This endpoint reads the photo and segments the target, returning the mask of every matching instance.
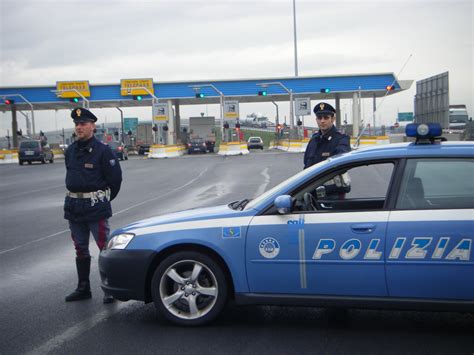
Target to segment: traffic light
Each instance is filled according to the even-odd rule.
[[[393,91],[394,90],[394,86],[392,85],[387,85],[386,88],[387,91]]]
[[[261,90],[263,91],[258,91],[258,96],[267,96],[267,91],[265,90]]]
[[[152,129],[155,133],[156,132],[158,131],[158,128],[156,124],[155,124]]]
[[[198,98],[202,99],[203,98],[206,96],[202,93],[196,93],[195,97]]]
[[[331,90],[328,88],[321,88],[320,91],[322,93],[330,93]]]
[[[297,122],[297,126],[302,126],[302,124],[303,124],[301,120],[298,120]]]
[[[15,103],[16,102],[12,99],[5,99],[4,102],[6,105],[11,105]]]
[[[71,97],[70,102],[77,103],[79,102],[79,98],[72,98]]]
[[[240,123],[236,123],[235,126],[236,129],[239,130],[241,126]]]
[[[227,129],[229,128],[229,123],[225,122],[224,124],[224,128]]]
[[[133,98],[133,100],[140,101],[142,100],[142,96],[140,95],[134,95]]]
[[[163,126],[163,131],[165,131],[165,132],[169,130],[169,127],[166,125]]]
[[[280,131],[282,127],[281,128],[281,124],[278,124],[276,127],[277,131]]]

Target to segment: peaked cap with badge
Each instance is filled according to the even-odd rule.
[[[97,117],[90,111],[84,108],[81,108],[77,107],[79,108],[74,108],[71,113],[71,116],[75,123],[82,122],[94,122],[94,124],[97,120]]]
[[[335,111],[334,107],[327,103],[323,102],[321,102],[316,105],[313,110],[316,116],[319,115],[323,115],[328,114],[332,115],[336,114],[336,109]]]

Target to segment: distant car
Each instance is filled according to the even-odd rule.
[[[336,307],[474,311],[474,254],[472,250],[474,239],[474,188],[472,182],[474,171],[474,142],[442,142],[440,125],[413,124],[407,126],[407,136],[416,138],[417,142],[379,145],[334,156],[304,170],[252,200],[245,199],[225,205],[177,212],[132,223],[113,232],[99,258],[99,267],[103,290],[120,300],[153,301],[161,314],[176,324],[188,326],[202,325],[212,321],[224,308],[229,299],[238,305],[296,305]]]
[[[54,155],[51,149],[48,144],[44,141],[36,140],[25,140],[20,143],[19,151],[18,153],[19,165],[23,165],[24,161],[30,164],[34,161],[38,161],[44,164],[48,161],[53,164],[54,160]]]
[[[148,154],[150,149],[150,145],[148,144],[142,144],[144,145],[140,145],[138,150],[138,154],[141,155],[146,155]]]
[[[259,149],[263,150],[264,149],[263,145],[263,141],[261,137],[249,137],[247,145],[248,149]]]
[[[202,153],[206,153],[207,151],[207,146],[203,139],[201,138],[194,138],[190,140],[187,146],[188,146],[188,154],[197,153],[201,152]]]
[[[128,160],[128,151],[125,145],[121,142],[111,141],[113,142],[107,142],[107,143],[113,152],[114,152],[118,159],[123,160]]]

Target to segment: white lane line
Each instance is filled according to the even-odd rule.
[[[65,188],[64,182],[63,184],[57,185],[52,186],[35,190],[27,191],[8,196],[2,197],[2,199],[6,199],[24,195],[30,194],[38,192],[44,191],[61,187]]]
[[[38,347],[27,353],[28,355],[47,354],[60,347],[65,343],[70,341],[76,338],[85,332],[91,329],[101,322],[105,319],[119,312],[123,309],[132,305],[137,302],[125,303],[120,302],[115,305],[112,309],[107,309],[70,327],[60,334],[59,334],[42,345]]]
[[[193,183],[198,179],[205,173],[207,172],[208,168],[206,168],[196,177],[183,185],[166,192],[166,193],[159,195],[126,208],[114,213],[114,217],[115,216],[147,203],[163,197],[167,195],[185,187]],[[10,252],[23,247],[43,240],[48,239],[53,237],[70,231],[66,229],[59,232],[31,241],[13,248],[4,251],[0,251],[0,255],[5,253]]]
[[[261,195],[266,189],[270,181],[270,177],[268,173],[268,167],[261,172],[261,174],[264,178],[264,182],[261,184],[257,190],[256,194],[254,195],[254,199],[255,198]]]

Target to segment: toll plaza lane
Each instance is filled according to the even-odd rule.
[[[91,245],[93,264],[91,272],[92,299],[84,302],[64,303],[64,297],[75,285],[74,250],[62,211],[65,169],[62,162],[56,160],[55,164],[17,166],[0,165],[1,226],[0,249],[0,354],[30,353],[34,354],[125,353],[158,353],[375,353],[474,353],[474,318],[473,314],[350,310],[344,311],[302,307],[235,307],[231,304],[221,317],[210,326],[199,328],[178,328],[163,320],[156,312],[153,305],[139,302],[118,302],[107,306],[102,304],[97,265],[98,249]],[[137,220],[172,211],[222,204],[241,199],[254,197],[302,169],[303,155],[264,151],[243,156],[223,157],[215,155],[189,156],[174,159],[150,160],[134,157],[121,163],[124,177],[121,193],[113,203],[114,216],[110,220],[112,230]]]

